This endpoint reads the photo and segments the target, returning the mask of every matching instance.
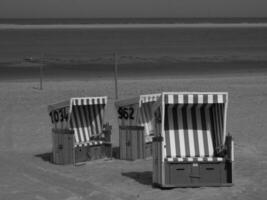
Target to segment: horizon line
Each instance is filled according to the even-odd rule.
[[[175,23],[167,24],[169,23],[150,24],[146,23],[138,24],[139,23],[131,24],[0,24],[0,30],[11,29],[115,29],[120,29],[139,28],[143,28],[141,29],[148,28],[266,28],[267,26],[267,22],[261,23],[262,22],[256,23],[251,23],[247,22],[243,23],[213,23],[207,22],[209,23]]]

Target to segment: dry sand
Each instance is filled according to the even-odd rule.
[[[39,200],[48,199],[66,199],[70,200],[87,199],[192,199],[265,199],[267,194],[267,137],[266,133],[267,127],[267,76],[263,74],[245,74],[241,76],[213,77],[193,77],[174,79],[163,78],[159,79],[119,80],[119,94],[121,98],[141,94],[165,91],[227,91],[230,95],[230,101],[228,113],[227,130],[232,133],[235,140],[234,187],[224,188],[198,188],[162,190],[152,187],[152,159],[134,161],[102,160],[91,162],[79,167],[54,165],[47,161],[45,155],[51,151],[51,139],[49,119],[46,105],[75,96],[85,96],[106,95],[110,96],[105,119],[113,125],[113,135],[112,140],[114,145],[118,145],[118,133],[115,115],[113,82],[109,80],[79,81],[45,81],[43,91],[38,90],[38,82],[0,82],[0,157],[1,161],[0,168],[0,199],[35,199]]]

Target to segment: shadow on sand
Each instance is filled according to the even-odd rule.
[[[138,182],[144,185],[151,185],[152,187],[152,172],[150,171],[147,171],[143,172],[128,172],[120,173],[124,176],[126,176],[133,179]]]
[[[40,158],[44,161],[52,163],[52,155],[53,157],[52,152],[46,152],[48,153],[38,154],[34,156]]]

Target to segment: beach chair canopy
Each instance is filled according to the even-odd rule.
[[[224,145],[226,136],[226,114],[228,99],[228,93],[177,93],[173,92],[171,93],[163,93],[158,101],[153,108],[156,120],[163,124],[160,126],[155,125],[163,138],[166,147],[164,153],[166,159],[170,161],[174,160],[179,161],[187,160],[188,161],[214,161],[212,160],[223,161],[218,155]]]
[[[98,136],[102,133],[103,127],[104,110],[107,103],[107,97],[90,97],[72,98],[68,101],[66,101],[49,106],[48,109],[52,124],[54,129],[66,129],[74,131],[75,146],[88,143],[94,139],[94,137]]]
[[[148,94],[146,95],[141,95],[137,97],[117,101],[115,104],[117,106],[118,110],[119,118],[118,116],[119,124],[119,125],[126,126],[144,126],[145,134],[146,141],[150,140],[151,142],[152,138],[148,136],[153,134],[153,125],[152,121],[153,117],[152,108],[153,104],[157,101],[161,94]],[[127,109],[129,114],[125,115],[129,117],[124,117],[122,112],[124,112],[123,109]]]
[[[153,121],[153,113],[152,108],[154,103],[159,99],[160,95],[161,94],[151,94],[147,95],[141,95],[139,101],[139,107],[140,113],[139,111],[138,121],[140,124],[140,125],[144,126],[146,132],[148,136],[149,135],[153,134],[154,130],[153,125],[152,119]]]

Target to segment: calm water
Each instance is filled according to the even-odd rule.
[[[149,72],[154,71],[153,73],[170,75],[181,74],[180,72],[195,73],[228,70],[233,70],[258,71],[265,70],[267,61],[267,28],[262,27],[254,28],[242,27],[244,28],[231,28],[180,28],[122,29],[48,29],[32,30],[28,29],[0,30],[0,69],[1,73],[0,78],[9,78],[16,75],[19,70],[21,77],[31,74],[32,69],[20,64],[27,57],[32,57],[36,58],[45,57],[47,69],[47,74],[52,74],[49,68],[58,69],[57,73],[82,76],[97,71],[97,76],[104,76],[112,73],[112,56],[113,52],[117,52],[121,70],[142,75],[149,75]],[[97,21],[89,20],[49,20],[17,20],[0,20],[0,24],[5,22],[23,24],[32,24],[71,23],[97,23]],[[266,22],[266,19],[230,19],[208,19],[214,23],[235,22]],[[188,19],[181,22],[184,23],[200,23],[205,22],[194,19]],[[60,73],[63,69],[62,65],[68,69],[65,73]],[[163,23],[162,18],[161,20],[151,19],[158,23]],[[167,19],[172,22],[178,19]],[[104,19],[97,19],[105,23]],[[145,19],[141,19],[146,23],[149,23]],[[111,19],[108,23],[115,23]]]
[[[267,22],[267,18],[88,18],[78,18],[72,19],[68,18],[62,19],[53,18],[49,19],[19,19],[13,18],[15,19],[0,19],[0,24],[148,24],[161,24],[170,23],[168,24],[177,23],[263,23]]]

